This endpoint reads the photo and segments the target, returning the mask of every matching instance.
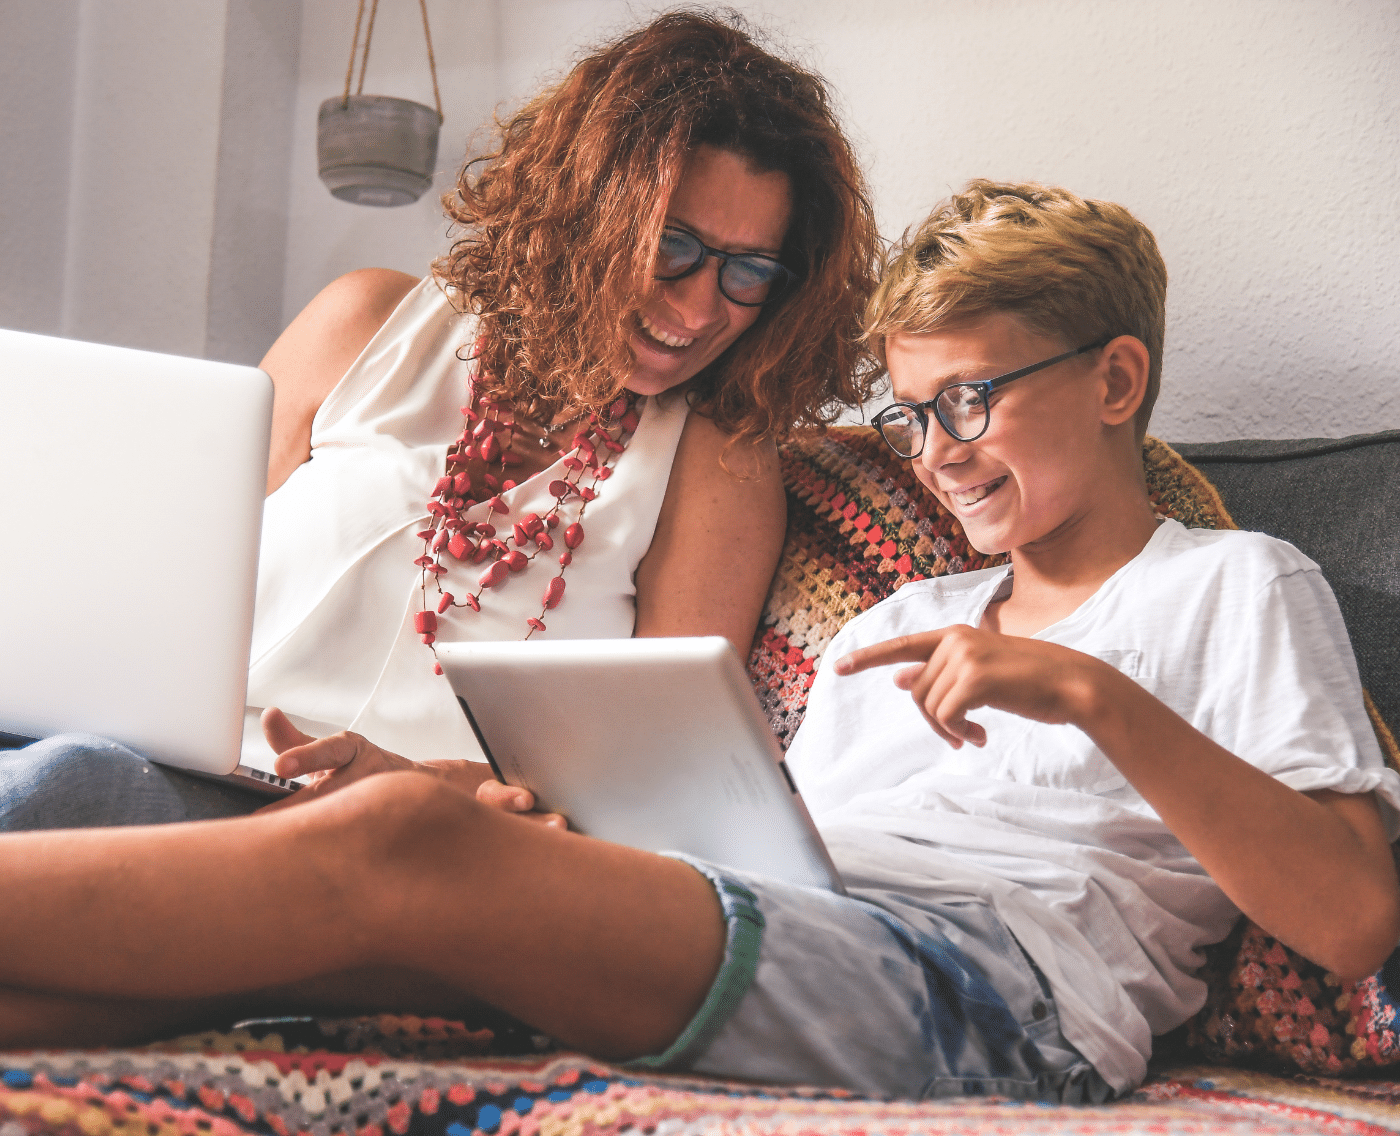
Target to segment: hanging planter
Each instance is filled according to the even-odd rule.
[[[350,93],[365,0],[360,0],[343,96],[326,99],[320,106],[318,120],[318,168],[320,177],[335,198],[358,204],[382,207],[403,206],[417,200],[430,187],[435,168],[440,124],[443,119],[425,0],[419,0],[437,109],[407,99],[362,93],[378,0],[373,1],[361,58],[358,91]]]

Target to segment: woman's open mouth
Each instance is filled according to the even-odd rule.
[[[657,327],[649,321],[645,313],[639,313],[638,320],[640,328],[646,337],[653,342],[671,348],[678,349],[686,347],[695,342],[695,337],[685,338],[673,335]]]
[[[1008,476],[1004,475],[993,480],[960,492],[950,492],[949,497],[953,502],[962,507],[968,507],[981,501],[1005,483]]]

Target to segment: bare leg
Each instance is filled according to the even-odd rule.
[[[201,999],[161,1000],[112,999],[0,989],[0,1049],[18,1046],[115,1045],[135,1044],[211,1028],[217,1029],[243,1018],[292,1014],[393,1012],[478,1020],[492,1016],[483,1004],[430,977],[405,971],[357,971],[245,994]]]
[[[0,1048],[65,1046],[75,1043],[97,1046],[132,1044],[198,1030],[208,1024],[233,1020],[208,1003],[146,1001],[132,1002],[36,993],[13,990],[0,990]]]
[[[320,802],[244,819],[118,830],[46,832],[0,837],[0,880],[4,880],[6,934],[0,941],[0,986],[19,991],[139,1003],[264,998],[270,986],[294,1001],[300,991],[339,1010],[379,1008],[374,982],[345,982],[341,1002],[337,976],[368,969],[401,983],[398,991],[484,1001],[574,1046],[612,1058],[662,1050],[700,1005],[723,955],[724,927],[710,883],[679,862],[536,825],[483,807],[466,794],[414,773],[368,778]],[[11,1005],[0,996],[0,1033],[7,1044],[25,1043],[24,1020],[5,1026]]]

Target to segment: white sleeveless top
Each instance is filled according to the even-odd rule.
[[[419,557],[429,496],[446,466],[446,449],[461,433],[468,367],[456,353],[472,340],[472,318],[459,314],[431,276],[410,291],[323,403],[312,424],[311,455],[265,503],[245,725],[244,760],[267,767],[271,755],[255,719],[262,708],[276,704],[308,732],[321,735],[349,727],[384,748],[410,758],[484,758],[445,678],[433,674],[434,656],[414,632],[413,615],[421,609]],[[651,542],[688,406],[684,397],[642,400],[638,429],[586,513],[586,536],[565,576],[566,594],[535,638],[628,638],[635,622],[635,569]],[[554,573],[546,557],[481,596],[481,612],[455,607],[439,618],[437,641],[525,638],[527,617],[540,615],[544,590]],[[507,523],[532,511],[543,516],[554,503],[546,484],[565,472],[559,463],[500,494],[509,508]],[[443,588],[460,596],[474,587],[481,568],[446,557]],[[560,509],[561,529],[575,520],[581,500],[575,496]],[[470,520],[485,521],[486,503],[465,513]]]

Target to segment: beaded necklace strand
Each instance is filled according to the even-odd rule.
[[[501,407],[494,401],[476,396],[473,383],[468,380],[468,404],[461,408],[465,421],[461,436],[447,448],[447,472],[438,480],[427,505],[429,524],[416,535],[424,541],[423,553],[413,562],[420,567],[421,610],[414,615],[415,630],[434,653],[434,674],[443,674],[434,646],[438,616],[451,607],[480,611],[483,593],[526,569],[538,556],[555,548],[551,531],[559,526],[561,506],[574,495],[581,499],[577,519],[562,532],[564,548],[558,556],[559,571],[547,583],[539,616],[527,618],[526,640],[537,631],[547,631],[543,616],[561,602],[565,590],[564,573],[584,538],[583,517],[589,503],[597,497],[599,483],[612,476],[612,464],[623,453],[640,421],[631,396],[618,397],[603,414],[591,413],[566,448],[559,451],[566,472],[546,487],[555,502],[542,518],[533,511],[522,516],[501,539],[492,518],[507,518],[510,512],[500,493],[514,488],[516,482],[505,477],[507,468],[523,462],[511,449],[518,426],[501,418]],[[444,551],[457,561],[478,565],[490,562],[478,578],[476,592],[466,592],[460,600],[441,585],[450,568],[442,562]],[[491,493],[485,521],[468,521],[464,514],[479,502],[470,495],[484,496],[482,489],[473,487],[467,464],[478,457],[489,466],[482,476],[484,490]],[[435,612],[429,605],[428,586],[431,581],[440,596]],[[488,468],[499,461],[499,477]]]

